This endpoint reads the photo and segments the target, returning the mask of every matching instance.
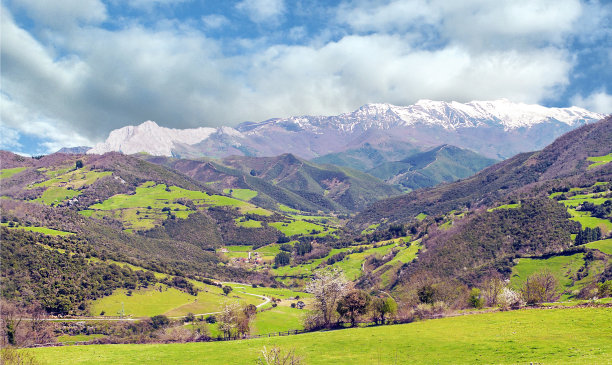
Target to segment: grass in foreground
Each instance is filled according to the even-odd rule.
[[[507,364],[522,363],[536,363],[593,364],[608,363],[612,355],[612,308],[574,308],[570,309],[535,309],[464,316],[419,322],[404,325],[363,328],[280,337],[215,343],[204,343],[137,345],[103,345],[41,348],[29,350],[43,363],[56,364],[64,363],[79,364],[167,364],[171,363],[190,364],[254,364],[261,353],[262,348],[276,345],[286,351],[293,348],[306,364],[388,364],[415,363],[425,364],[440,363],[464,364],[485,363]]]

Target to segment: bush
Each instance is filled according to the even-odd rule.
[[[506,287],[504,287],[499,295],[498,294],[497,302],[500,306],[502,310],[517,309],[524,305],[526,303],[522,299],[520,293]]]
[[[480,309],[482,308],[484,303],[484,299],[482,298],[480,289],[476,288],[473,288],[470,293],[469,300],[468,298],[468,303],[471,307],[475,308]]]
[[[164,327],[168,326],[170,322],[169,318],[164,315],[157,315],[153,317],[151,317],[151,324],[154,329],[164,328]]]
[[[279,252],[275,257],[274,261],[276,266],[284,266],[289,264],[290,263],[291,255],[287,252]]]
[[[521,293],[526,303],[530,305],[538,304],[555,300],[557,296],[557,292],[558,280],[548,271],[541,271],[533,274],[527,278],[522,288]]]

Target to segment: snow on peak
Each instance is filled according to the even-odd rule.
[[[112,151],[118,151],[127,154],[143,152],[158,156],[172,156],[172,150],[177,143],[192,145],[201,142],[215,132],[216,128],[174,129],[161,127],[153,121],[146,121],[137,126],[128,126],[111,131],[106,141],[98,144],[88,151],[89,154],[100,154]]]

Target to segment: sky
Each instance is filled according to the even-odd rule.
[[[602,113],[612,113],[612,1],[548,0],[329,0],[56,0],[2,0],[0,11],[1,80],[0,85],[0,148],[27,155],[49,154],[63,147],[91,145],[104,140],[111,130],[152,119],[164,127],[183,128],[229,125],[296,115],[332,115],[348,112],[368,103],[412,104],[421,99],[467,102],[500,99],[558,107],[579,106]]]

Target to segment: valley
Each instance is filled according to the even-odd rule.
[[[585,329],[606,327],[612,293],[612,174],[608,160],[612,121],[608,119],[575,129],[540,151],[524,153],[492,165],[491,159],[462,175],[453,170],[466,153],[446,145],[393,162],[382,162],[380,179],[353,168],[308,161],[287,153],[276,157],[174,158],[141,154],[54,154],[31,159],[2,151],[2,260],[1,279],[3,304],[21,317],[42,316],[32,330],[16,326],[10,341],[25,347],[53,343],[89,345],[17,351],[50,362],[73,351],[76,363],[88,363],[99,346],[117,344],[113,351],[104,350],[104,361],[137,362],[145,348],[151,362],[188,362],[182,351],[214,362],[242,363],[256,360],[262,346],[276,346],[304,357],[308,363],[327,363],[341,356],[349,364],[375,360],[368,338],[386,336],[379,354],[382,364],[399,360],[445,362],[450,355],[460,363],[493,359],[500,363],[532,360],[571,362],[576,353],[557,340],[563,331],[579,331],[568,318],[583,321]],[[436,178],[423,185],[388,184],[397,176],[446,176],[446,182]],[[596,362],[608,355],[603,341],[588,352]],[[321,340],[351,353],[315,350]],[[584,343],[597,344],[602,332],[590,329]],[[502,326],[517,326],[518,337],[496,329]],[[526,334],[535,321],[541,324],[542,332]],[[441,333],[453,333],[454,342],[443,342]],[[464,351],[467,345],[483,348],[476,353]],[[439,172],[427,175],[423,169],[434,168]],[[446,356],[430,357],[445,348]],[[504,346],[489,342],[494,335]],[[543,333],[558,333],[553,341]],[[481,337],[467,339],[475,330]],[[414,352],[415,346],[429,349]]]

